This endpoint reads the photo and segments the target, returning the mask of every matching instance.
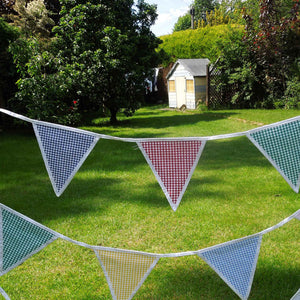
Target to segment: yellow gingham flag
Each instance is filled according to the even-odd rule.
[[[95,252],[98,258],[104,272],[110,288],[110,290],[114,300],[127,300],[131,299],[143,283],[154,267],[159,259],[159,257],[152,254],[148,254],[140,252],[117,250],[101,250],[97,249]]]

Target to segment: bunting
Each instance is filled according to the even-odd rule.
[[[197,140],[192,140],[190,141],[155,141],[139,142],[137,143],[144,156],[151,168],[170,204],[173,210],[176,211],[198,162],[205,145],[205,141]]]
[[[0,274],[1,276],[22,263],[31,256],[41,250],[57,238],[49,229],[18,213],[13,210],[8,208],[1,204],[0,205],[0,247]]]
[[[103,250],[99,249],[94,251],[101,265],[109,285],[112,296],[114,300],[128,300],[132,298],[148,276],[160,258],[152,254],[148,254],[140,252],[116,250],[117,249],[109,250],[105,249]]]
[[[255,271],[261,243],[262,235],[259,234],[254,236],[226,243],[212,247],[198,253],[198,255],[208,263],[211,267],[228,285],[242,300],[247,299],[250,293],[251,288]]]
[[[137,251],[97,246],[92,246],[83,242],[79,242],[56,232],[9,208],[0,203],[0,275],[2,275],[19,265],[28,258],[42,249],[56,239],[60,238],[77,245],[94,251],[105,274],[112,296],[114,300],[129,300],[133,297],[146,279],[161,257],[179,257],[193,255],[197,255],[206,261],[217,273],[237,294],[242,299],[247,299],[250,293],[260,248],[262,237],[265,234],[279,228],[300,215],[300,210],[273,226],[266,229],[256,234],[200,250],[176,253],[160,254],[156,254]],[[0,292],[5,297],[9,298],[0,286]]]
[[[4,113],[16,118],[32,123],[52,185],[57,197],[62,194],[93,148],[100,138],[137,143],[157,179],[173,210],[176,210],[181,200],[204,148],[206,141],[237,137],[246,135],[280,173],[289,184],[295,192],[299,192],[300,182],[300,116],[247,131],[206,137],[161,138],[143,139],[125,138],[115,137],[55,124],[35,120],[0,108],[0,112]]]
[[[89,134],[87,131],[75,131],[68,127],[64,126],[56,126],[44,122],[42,123],[33,123],[33,126],[38,142],[44,161],[47,170],[54,190],[57,196],[61,195],[73,178],[96,144],[99,138],[92,133]]]
[[[248,137],[253,143],[263,154],[279,172],[292,188],[295,192],[299,193],[300,177],[300,120],[292,120],[275,124],[252,130],[247,135]]]

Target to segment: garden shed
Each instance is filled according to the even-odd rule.
[[[205,102],[206,100],[206,90],[207,84],[206,80],[207,74],[207,65],[211,62],[206,57],[201,59],[178,59],[170,71],[167,76],[168,88],[169,107],[176,108],[181,108],[183,104],[189,109],[195,109],[199,100]]]

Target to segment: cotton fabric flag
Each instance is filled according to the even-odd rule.
[[[0,292],[4,298],[6,300],[10,300],[10,298],[4,290],[0,287]]]
[[[279,172],[292,188],[295,192],[299,193],[300,179],[300,120],[296,119],[277,124],[264,127],[253,130],[247,133],[247,136]]]
[[[200,250],[197,254],[209,264],[214,270],[242,300],[247,299],[250,293],[259,253],[261,243],[262,235],[259,234],[251,237],[245,238],[211,247],[203,251]]]
[[[298,219],[299,221],[300,219],[300,210],[297,212],[296,213],[294,216],[294,218]]]
[[[296,293],[290,300],[300,300],[300,288]]]
[[[94,250],[99,260],[109,285],[112,296],[114,300],[128,300],[132,298],[148,276],[160,258],[153,254],[149,254],[138,252],[117,250],[101,250]]]
[[[205,145],[205,141],[197,140],[177,140],[175,141],[151,141],[139,142],[137,143],[144,156],[147,161],[167,198],[173,210],[176,211],[198,162]]]
[[[31,256],[41,250],[57,238],[55,234],[45,227],[1,204],[0,207],[1,212],[0,216],[1,220],[0,239],[0,275],[2,275],[19,265]]]
[[[95,134],[80,130],[75,130],[69,127],[56,125],[44,122],[42,123],[33,123],[33,127],[41,150],[45,165],[47,170],[54,190],[56,195],[60,196],[64,191],[74,176],[86,159],[96,144],[99,139]]]

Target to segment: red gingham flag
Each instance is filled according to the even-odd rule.
[[[156,177],[166,196],[173,210],[176,210],[186,189],[194,170],[196,167],[202,152],[205,145],[205,141],[195,140],[188,141],[158,141],[138,142],[139,147],[146,159]]]

